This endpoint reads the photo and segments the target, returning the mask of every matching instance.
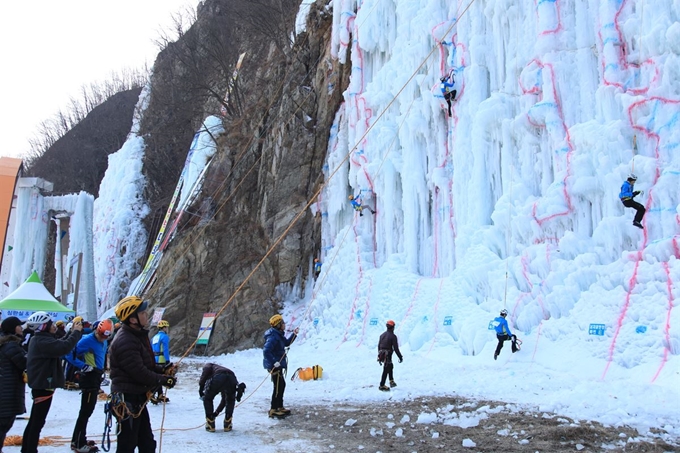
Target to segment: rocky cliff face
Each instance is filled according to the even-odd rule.
[[[331,15],[321,6],[313,6],[308,19],[307,32],[297,36],[292,46],[279,39],[290,35],[297,7],[278,9],[281,26],[290,28],[280,34],[261,31],[246,2],[237,7],[233,1],[206,1],[199,11],[199,19],[183,37],[159,55],[152,81],[152,98],[141,127],[148,145],[145,171],[151,178],[148,196],[153,206],[167,206],[193,134],[207,114],[216,114],[239,53],[247,52],[236,88],[231,92],[225,124],[227,133],[218,138],[218,152],[208,172],[202,194],[166,252],[147,296],[153,306],[166,307],[165,318],[170,321],[173,353],[183,352],[195,339],[204,312],[219,312],[209,350],[211,354],[261,345],[263,332],[268,326],[268,318],[279,309],[281,291],[291,288],[297,277],[306,278],[311,260],[318,255],[320,240],[320,218],[304,208],[322,183],[322,169],[331,125],[348,79],[348,68],[341,67],[330,56]],[[161,179],[154,176],[161,167],[173,167],[174,178]],[[302,217],[286,232],[292,221],[303,210]],[[214,61],[222,57],[230,61]]]

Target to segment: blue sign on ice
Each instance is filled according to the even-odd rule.
[[[590,324],[589,329],[589,335],[595,335],[604,336],[605,330],[605,324]]]
[[[358,310],[355,312],[355,316],[358,320],[359,319],[362,317],[362,312],[364,311],[360,310]]]
[[[371,326],[374,326],[378,324],[378,319],[376,318],[371,318],[370,323]]]
[[[315,317],[313,321],[313,325],[316,327],[319,321],[319,318],[317,317]]]
[[[451,326],[452,324],[452,316],[445,316],[443,323],[444,326]]]
[[[636,333],[641,334],[645,333],[648,327],[641,325],[636,328]]]

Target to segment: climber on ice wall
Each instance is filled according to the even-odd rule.
[[[362,210],[367,209],[373,214],[375,214],[374,210],[367,206],[362,206],[361,196],[360,194],[356,196],[350,194],[348,198],[350,201],[354,210],[359,212],[360,216],[363,216]]]
[[[641,222],[646,210],[644,206],[633,199],[635,197],[644,193],[643,191],[634,191],[634,185],[637,179],[636,175],[631,173],[623,183],[619,197],[622,203],[626,207],[636,209],[636,214],[633,221],[633,225],[641,229],[643,228]]]
[[[447,103],[448,107],[448,114],[450,118],[452,115],[451,109],[452,101],[454,101],[456,97],[457,91],[451,89],[455,86],[455,82],[452,70],[449,74],[440,78],[440,88],[443,96]]]

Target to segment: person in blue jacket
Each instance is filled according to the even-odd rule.
[[[165,365],[170,364],[169,343],[169,339],[168,330],[170,326],[169,322],[165,320],[160,320],[157,325],[158,331],[156,335],[152,338],[152,347],[154,354],[156,363],[160,365]],[[169,400],[163,393],[162,387],[160,385],[157,390],[150,400],[153,404],[157,404],[160,402],[169,402]]]
[[[319,275],[321,271],[322,264],[318,258],[316,258],[315,257],[314,262],[313,270],[315,278],[317,278]]]
[[[350,194],[348,198],[350,201],[352,206],[355,211],[359,212],[360,216],[363,216],[363,211],[364,209],[368,209],[372,214],[376,214],[374,210],[367,206],[362,206],[361,196],[360,194],[356,196]]]
[[[453,73],[450,73],[449,75],[441,77],[440,82],[440,87],[442,94],[448,105],[448,114],[450,118],[452,116],[451,107],[452,103],[455,99],[457,92],[456,90],[452,90],[455,84]]]
[[[636,214],[633,221],[633,225],[641,229],[643,228],[641,222],[646,211],[644,206],[633,199],[638,195],[643,194],[643,191],[634,191],[634,185],[637,179],[636,175],[631,173],[623,183],[619,197],[622,203],[626,207],[636,209]]]
[[[498,341],[498,345],[497,346],[494,355],[494,360],[496,360],[503,346],[503,343],[508,340],[512,340],[513,346],[512,351],[514,352],[518,349],[515,344],[516,340],[516,336],[511,333],[509,326],[506,319],[508,313],[506,309],[500,311],[500,316],[495,318],[494,325]]]
[[[156,363],[161,364],[165,364],[170,362],[169,345],[169,339],[168,330],[170,326],[169,322],[165,320],[158,321],[158,333],[152,338],[152,347],[154,352]]]
[[[76,452],[86,453],[99,451],[93,441],[88,441],[86,433],[88,422],[95,408],[106,363],[106,353],[108,346],[108,339],[113,332],[113,323],[109,318],[98,323],[94,331],[82,337],[77,344],[73,355],[67,354],[67,359],[75,368],[80,370],[79,387],[82,391],[80,411],[72,434],[71,449]]]
[[[269,417],[284,417],[290,414],[290,410],[286,409],[283,404],[283,397],[285,389],[285,374],[287,367],[286,349],[293,343],[300,329],[296,328],[289,338],[285,338],[285,322],[280,314],[276,314],[270,318],[269,322],[271,327],[264,333],[265,343],[263,349],[263,367],[270,372],[273,388]]]

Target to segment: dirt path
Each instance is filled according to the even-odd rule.
[[[456,397],[438,397],[434,398],[418,398],[408,401],[365,405],[348,403],[314,407],[296,406],[293,415],[277,422],[276,426],[261,434],[272,439],[295,439],[309,445],[308,451],[333,452],[459,452],[603,452],[678,452],[677,438],[672,445],[658,438],[641,440],[636,430],[628,427],[612,428],[595,423],[575,422],[567,418],[539,412],[523,412],[502,403],[468,400]],[[416,423],[420,414],[426,414],[427,423]]]

